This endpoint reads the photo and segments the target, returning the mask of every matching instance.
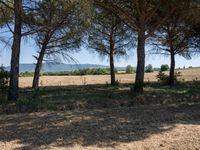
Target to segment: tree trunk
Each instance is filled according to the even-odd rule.
[[[170,55],[171,59],[169,60],[171,61],[170,70],[169,83],[169,85],[174,85],[175,83],[175,54],[173,50],[171,50]]]
[[[39,88],[39,81],[40,73],[42,66],[43,59],[45,54],[46,49],[46,45],[47,44],[43,45],[39,54],[39,56],[37,60],[37,63],[35,69],[34,75],[32,88],[37,89]]]
[[[115,20],[114,18],[114,21],[112,25],[110,39],[109,43],[110,41],[110,51],[109,49],[110,53],[109,51],[110,59],[110,71],[111,81],[111,85],[114,86],[115,84],[115,74],[114,59],[114,48],[115,46],[113,38],[114,34]]]
[[[138,33],[138,38],[137,53],[137,64],[136,77],[135,81],[134,92],[138,93],[139,94],[143,94],[143,90],[144,78],[145,62],[145,30],[140,30]]]
[[[13,42],[12,47],[11,62],[10,79],[8,96],[8,100],[12,100],[16,101],[17,100],[19,96],[19,91],[18,93],[19,87],[18,88],[19,78],[19,64],[20,54],[21,42],[21,38],[22,20],[22,16],[21,18],[22,12],[22,0],[14,0],[14,10],[15,18],[14,29]]]
[[[114,52],[113,48],[111,49],[110,50],[110,69],[111,73],[110,71],[111,75],[111,85],[114,86],[115,84],[115,70],[114,63],[113,50]]]

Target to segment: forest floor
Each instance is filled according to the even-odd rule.
[[[59,86],[43,87],[36,91],[29,88],[24,88],[20,89],[20,97],[16,104],[5,102],[1,97],[7,93],[1,93],[0,110],[0,150],[50,150],[62,149],[73,150],[165,150],[200,150],[200,82],[196,81],[179,83],[175,86],[171,87],[156,83],[146,83],[143,95],[136,95],[131,91],[133,84],[119,84],[119,86],[112,87],[108,85],[87,85],[65,86]]]
[[[67,111],[52,111],[29,113],[4,115],[0,115],[0,150],[55,150],[59,149],[76,150],[153,150],[200,150],[200,104],[195,105],[165,106],[142,106],[127,108],[128,107],[117,108],[85,110]]]

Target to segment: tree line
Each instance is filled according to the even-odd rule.
[[[143,93],[145,66],[146,46],[151,47],[150,54],[156,54],[169,55],[171,60],[169,78],[169,84],[174,86],[175,76],[175,63],[176,65],[175,55],[180,55],[189,59],[199,51],[200,45],[200,2],[197,0],[137,0],[87,0],[42,0],[38,1],[34,0],[0,0],[0,15],[1,19],[0,24],[1,30],[7,30],[12,34],[11,59],[11,65],[8,98],[10,100],[17,100],[19,95],[19,89],[18,85],[19,79],[19,62],[21,47],[21,41],[25,38],[30,38],[34,40],[37,46],[38,55],[34,57],[36,61],[33,83],[32,87],[36,89],[39,88],[39,78],[42,65],[42,62],[46,60],[51,61],[59,60],[76,61],[70,54],[79,51],[81,46],[86,46],[88,50],[97,53],[102,57],[110,60],[111,85],[115,85],[115,59],[118,57],[124,57],[128,55],[128,51],[136,48],[137,60],[136,76],[134,86],[134,92],[141,94]],[[1,43],[5,43],[4,39],[0,37]]]

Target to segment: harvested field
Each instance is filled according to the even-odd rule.
[[[103,84],[110,83],[110,76],[108,75],[88,75],[86,76],[42,76],[40,79],[40,86],[59,86],[78,85],[99,84]],[[177,72],[181,72],[182,76],[180,78],[181,81],[187,81],[200,80],[200,68],[195,68],[193,69],[177,70]],[[121,75],[116,75],[116,79],[121,83],[133,83],[135,78],[135,74],[119,74]],[[32,83],[32,77],[21,77],[20,80],[20,87],[31,87]],[[152,82],[157,81],[156,76],[158,73],[159,72],[156,72],[152,73],[146,73],[145,76],[145,81],[147,81]]]
[[[196,150],[200,149],[200,105],[194,106],[161,107],[145,107],[131,108],[111,109],[91,110],[64,112],[45,112],[26,114],[2,115],[0,117],[0,150],[16,150],[20,149],[29,150],[31,149],[36,150],[54,150],[58,149],[77,150],[150,150],[154,149],[157,150]]]

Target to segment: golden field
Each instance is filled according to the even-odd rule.
[[[40,79],[40,86],[59,86],[78,85],[99,84],[103,84],[110,83],[110,76],[108,75],[87,75],[85,76],[42,76]],[[177,72],[181,72],[181,76],[182,75],[179,80],[184,81],[182,80],[187,81],[200,80],[200,68],[190,68],[192,69],[176,70]],[[120,74],[116,75],[116,80],[117,80],[121,83],[133,83],[135,79],[135,74]],[[31,87],[33,78],[31,77],[20,77],[20,87],[24,88],[25,87]],[[152,82],[157,81],[156,76],[158,73],[159,72],[155,72],[151,73],[146,73],[145,76],[145,81],[147,81]],[[166,74],[168,73],[167,71]]]

